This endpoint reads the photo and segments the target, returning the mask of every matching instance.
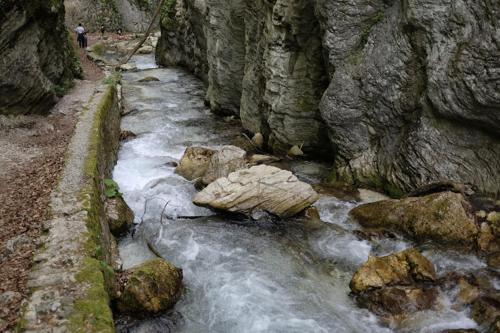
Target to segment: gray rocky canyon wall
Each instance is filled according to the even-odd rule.
[[[245,128],[251,133],[262,132],[273,150],[281,153],[294,144],[303,145],[305,152],[333,161],[338,179],[357,184],[367,184],[397,196],[431,182],[452,181],[472,184],[481,191],[493,194],[500,193],[500,1],[395,0],[168,0],[162,15],[162,35],[156,56],[162,65],[185,65],[207,83],[207,100],[214,112],[224,115],[234,114],[240,117]]]
[[[107,31],[115,32],[119,28],[125,31],[134,32],[144,32],[148,27],[151,21],[159,0],[65,0],[66,14],[66,24],[70,27],[75,27],[78,23],[82,23],[89,31],[99,31],[101,26],[104,25]]]
[[[13,114],[42,113],[48,111],[57,100],[72,84],[73,78],[81,74],[79,63],[70,44],[68,32],[64,25],[64,6],[62,0],[1,0],[0,5],[0,114]]]

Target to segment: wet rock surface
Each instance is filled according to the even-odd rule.
[[[387,320],[400,320],[415,311],[430,309],[434,306],[439,292],[432,283],[437,281],[437,276],[433,264],[415,249],[409,249],[404,251],[383,257],[370,256],[367,262],[358,269],[351,280],[350,287],[359,305],[367,309]]]
[[[111,233],[115,236],[120,236],[128,232],[132,226],[134,221],[134,214],[133,212],[121,196],[117,196],[119,197],[107,199],[105,205],[106,215],[109,226]]]
[[[150,313],[151,314],[158,313],[167,310],[175,305],[181,296],[183,288],[182,283],[183,274],[181,269],[177,268],[170,263],[162,259],[153,259],[122,273],[120,279],[122,284],[120,294],[117,300],[117,307],[120,312],[129,314],[138,315]]]
[[[359,221],[362,226],[370,228],[387,228],[402,232],[418,241],[426,241],[430,240],[450,244],[475,246],[478,230],[471,212],[471,207],[460,193],[444,192],[421,197],[408,198],[400,200],[386,200],[358,206],[350,212]]]
[[[357,270],[352,279],[350,285],[352,292],[359,293],[375,288],[381,288],[386,286],[403,285],[410,285],[416,282],[431,282],[437,279],[436,273],[433,264],[415,249],[410,249],[398,253],[383,257],[379,257],[371,256],[365,264]]]
[[[227,177],[218,179],[196,195],[193,201],[195,204],[221,210],[244,214],[250,216],[264,212],[283,217],[293,216],[313,204],[319,197],[309,184],[300,181],[290,172],[272,166],[260,165],[232,173]]]

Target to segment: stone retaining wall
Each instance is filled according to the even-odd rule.
[[[114,276],[116,244],[104,217],[104,186],[102,180],[110,177],[111,171],[114,165],[119,141],[121,104],[116,82],[99,86],[81,115],[67,153],[67,158],[64,170],[57,189],[54,191],[51,202],[51,217],[46,224],[40,248],[35,257],[35,264],[30,274],[28,285],[32,291],[25,308],[19,326],[20,331],[35,332],[114,332],[114,323],[108,295]]]

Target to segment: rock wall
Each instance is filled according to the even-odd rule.
[[[30,294],[21,316],[18,332],[115,332],[110,302],[110,295],[114,289],[114,269],[118,269],[118,257],[116,241],[110,231],[106,217],[104,203],[106,199],[103,180],[110,177],[115,162],[119,144],[121,101],[120,91],[113,79],[110,84],[99,86],[93,96],[85,104],[85,111],[81,114],[69,147],[62,175],[57,188],[53,191],[50,206],[51,215],[44,225],[44,234],[40,239],[40,246],[34,258],[34,265],[29,275],[28,282]]]
[[[252,133],[261,132],[275,151],[282,152],[292,145],[303,145],[305,152],[334,160],[335,174],[339,180],[376,187],[397,196],[429,183],[447,181],[470,183],[483,192],[497,195],[500,191],[500,78],[499,1],[403,0],[235,0],[230,2],[219,0],[169,0],[162,16],[162,35],[157,52],[159,64],[187,66],[207,83],[207,101],[215,113],[239,115],[245,128]]]
[[[62,95],[72,84],[74,76],[81,76],[81,70],[79,64],[69,40],[69,36],[64,24],[64,11],[63,0],[42,1],[38,0],[3,0],[0,4],[0,114],[12,114],[43,113],[56,103],[58,95]]]
[[[99,31],[101,26],[104,25],[106,30],[115,32],[119,28],[131,32],[142,32],[147,30],[159,0],[65,0],[66,14],[66,24],[70,27],[76,27],[78,23],[82,23],[89,31]]]

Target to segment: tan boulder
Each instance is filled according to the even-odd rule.
[[[263,147],[264,143],[264,138],[262,134],[260,133],[256,133],[252,138],[252,142],[254,143],[256,147],[261,148]]]
[[[358,269],[354,275],[350,283],[351,290],[355,293],[361,293],[371,289],[399,285],[406,286],[418,282],[434,281],[437,279],[435,269],[432,263],[415,249],[411,248],[388,256],[380,257],[370,256],[367,262]]]
[[[246,152],[242,149],[235,146],[224,146],[213,154],[209,162],[209,164],[203,178],[202,182],[207,185],[219,178],[225,177],[233,172],[247,167]]]
[[[198,178],[202,178],[205,174],[208,168],[210,161],[212,157],[216,151],[208,148],[198,147],[188,147],[175,170],[178,174],[191,181]]]
[[[125,234],[130,228],[133,224],[134,220],[134,214],[133,212],[121,196],[118,196],[113,198],[109,198],[106,200],[105,207],[106,215],[110,230],[113,235],[118,236]]]
[[[271,213],[280,217],[286,217],[295,215],[311,205],[320,198],[310,185],[300,181],[291,172],[267,165],[260,165],[234,172],[223,178],[219,178],[196,195],[193,202],[198,205],[236,213],[242,213],[249,216],[263,212]]]
[[[358,206],[350,212],[359,221],[362,226],[372,228],[387,228],[402,232],[415,239],[421,241],[433,240],[439,242],[451,243],[472,246],[476,243],[478,229],[474,221],[469,204],[460,193],[446,192],[441,192],[422,197],[413,197],[400,200],[385,200]]]
[[[120,277],[121,291],[117,300],[117,307],[120,312],[130,314],[157,313],[167,310],[175,305],[182,293],[183,288],[182,283],[183,274],[181,269],[162,259],[156,258],[122,273]]]

